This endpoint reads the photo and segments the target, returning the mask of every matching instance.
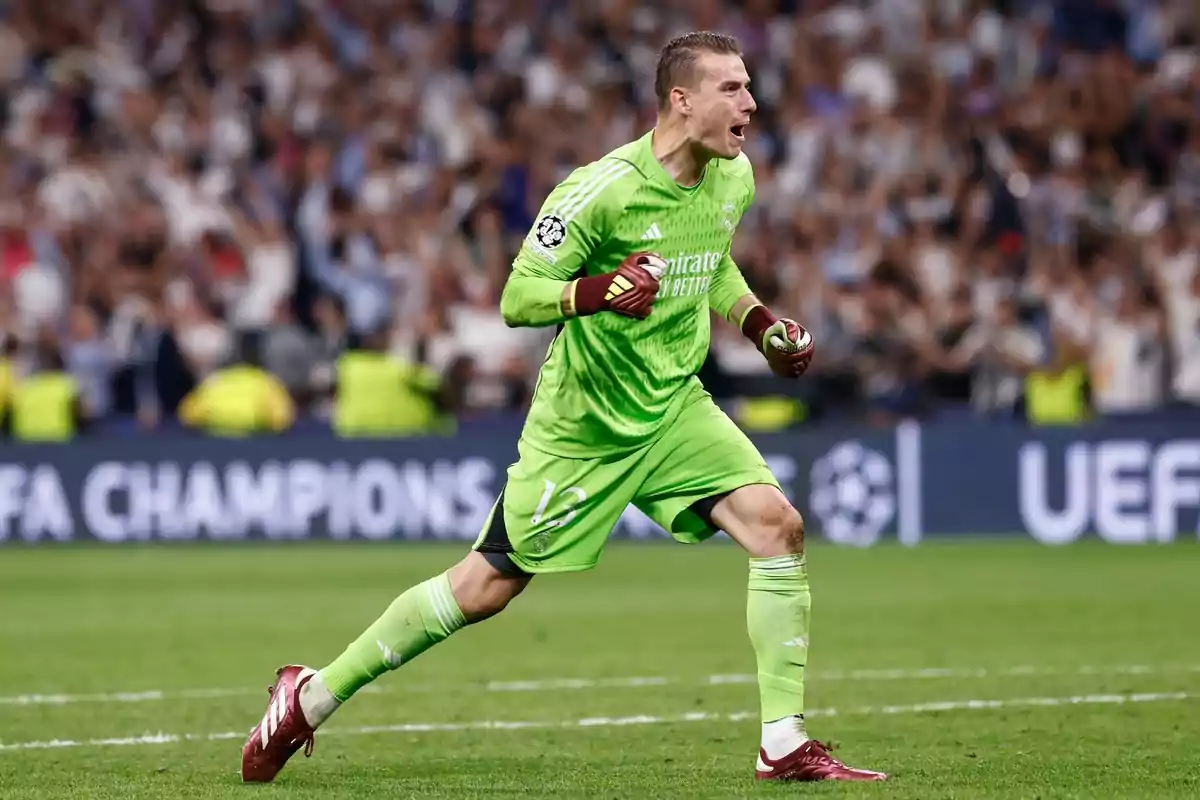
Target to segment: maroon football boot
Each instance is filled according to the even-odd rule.
[[[313,751],[315,729],[307,721],[300,706],[300,690],[316,673],[313,669],[297,665],[289,665],[278,670],[275,685],[267,689],[271,699],[262,720],[252,731],[242,750],[241,775],[243,782],[268,782],[273,780],[286,763],[302,746],[307,758]]]
[[[888,779],[885,773],[849,767],[832,757],[827,746],[817,740],[809,740],[790,753],[776,760],[769,759],[765,750],[760,749],[755,778],[760,780],[811,781],[833,780],[838,781],[882,781]]]

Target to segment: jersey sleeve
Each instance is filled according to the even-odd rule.
[[[729,319],[729,314],[738,300],[750,293],[748,284],[730,254],[726,253],[715,271],[709,293],[710,309],[724,319]]]
[[[721,317],[727,320],[737,301],[751,292],[745,279],[730,253],[726,252],[715,272],[709,293],[710,309]],[[745,169],[745,191],[740,207],[741,216],[745,214],[752,205],[755,197],[755,189],[753,173],[749,161],[743,154],[736,162]]]
[[[583,275],[589,258],[608,238],[624,206],[623,178],[633,171],[632,164],[614,159],[605,159],[576,170],[553,190],[544,203],[515,260],[501,299],[501,313],[511,326],[545,326],[563,322],[562,300],[565,284]]]

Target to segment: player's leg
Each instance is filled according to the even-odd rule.
[[[497,614],[526,587],[535,573],[581,570],[594,566],[611,529],[630,500],[639,479],[636,472],[637,457],[608,460],[559,459],[522,446],[520,460],[510,468],[506,484],[471,553],[449,570],[407,590],[329,665],[319,671],[296,665],[280,669],[265,715],[243,747],[242,778],[246,781],[270,781],[302,745],[310,753],[314,731],[357,691],[386,672],[402,666],[463,627]]]
[[[520,461],[510,469],[507,483],[499,501],[505,513],[495,514],[473,549],[499,564],[530,574],[582,571],[592,568],[597,563],[609,534],[632,499],[642,477],[642,451],[620,456],[591,459],[571,459],[551,456],[522,443]]]
[[[464,626],[487,619],[503,610],[528,584],[534,573],[586,570],[595,564],[608,534],[631,497],[634,477],[629,465],[619,459],[614,465],[598,460],[560,459],[523,446],[520,460],[510,468],[506,484],[471,552],[450,570],[412,588],[396,599],[384,614],[336,659],[305,686],[300,698],[307,716],[311,707],[317,725],[360,688],[384,673],[408,662]]]
[[[811,600],[803,541],[803,520],[776,486],[760,484],[743,486],[702,501],[698,506],[707,511],[713,527],[723,530],[750,555],[747,603],[747,630],[756,655],[763,725],[762,748],[773,759],[794,751],[807,739],[803,724],[805,667],[807,662]]]
[[[380,676],[407,663],[463,627],[495,615],[526,587],[532,576],[492,556],[472,551],[452,568],[405,591],[391,603],[381,616],[327,666],[318,671],[296,664],[279,669],[266,713],[243,747],[241,775],[245,782],[271,781],[302,745],[310,756],[315,730],[357,691]]]
[[[486,619],[500,612],[528,585],[531,575],[514,570],[505,572],[481,553],[472,551],[452,568],[408,589],[393,601],[383,614],[335,659],[309,680],[299,693],[301,706],[312,727],[316,728],[357,691],[385,673],[408,663],[461,628]]]
[[[801,516],[787,500],[758,451],[740,429],[708,399],[689,406],[658,443],[659,453],[650,460],[652,477],[638,497],[638,505],[682,542],[698,542],[723,529],[750,555],[747,601],[747,627],[757,660],[763,724],[758,773],[760,778],[880,780],[883,774],[848,768],[828,756],[823,745],[809,740],[804,728],[804,672],[807,658],[811,604]]]

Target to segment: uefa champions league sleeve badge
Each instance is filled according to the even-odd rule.
[[[551,213],[542,217],[534,225],[534,240],[541,246],[547,249],[554,249],[561,245],[565,239],[566,231],[566,222],[561,218]]]

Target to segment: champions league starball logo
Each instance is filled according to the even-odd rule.
[[[534,236],[539,245],[551,249],[558,247],[564,241],[566,234],[566,222],[561,218],[554,215],[546,215],[539,219],[535,226]]]
[[[892,465],[884,454],[865,448],[855,440],[837,444],[812,466],[810,506],[821,522],[824,535],[833,542],[863,547],[873,544],[894,517],[896,510],[895,487]]]

